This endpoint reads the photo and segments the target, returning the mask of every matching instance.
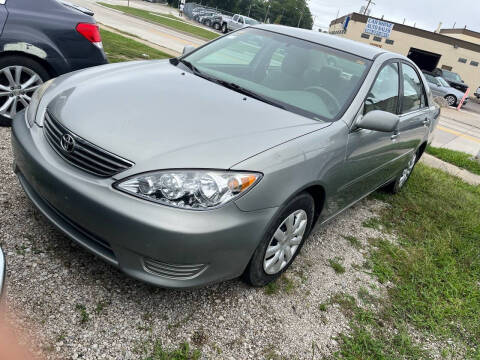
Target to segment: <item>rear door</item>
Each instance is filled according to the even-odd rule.
[[[401,63],[401,91],[402,95],[400,101],[400,116],[399,133],[397,145],[399,155],[405,156],[403,160],[408,160],[407,155],[418,148],[423,140],[427,136],[431,119],[427,100],[425,87],[417,70],[412,65],[405,63]],[[403,162],[399,162],[398,166],[400,169],[404,166]]]
[[[13,1],[11,0],[0,0],[0,34],[2,34],[8,15],[7,9],[6,6],[7,1]]]

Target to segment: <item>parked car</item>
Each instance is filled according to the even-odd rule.
[[[0,4],[0,48],[4,49],[0,52],[0,125],[6,126],[11,124],[12,117],[27,106],[35,90],[44,82],[51,78],[72,71],[107,63],[98,27],[88,10],[55,0],[2,0]]]
[[[211,19],[216,16],[220,16],[220,14],[216,12],[208,12],[204,14],[198,18],[198,22],[200,22],[200,23],[210,27],[211,23]]]
[[[258,25],[237,31],[170,60],[114,64],[65,75],[45,84],[36,92],[28,111],[18,114],[13,123],[12,141],[15,157],[15,172],[26,193],[41,212],[66,234],[88,250],[133,277],[159,286],[180,288],[204,285],[241,276],[253,286],[262,286],[276,279],[291,265],[315,225],[320,226],[380,187],[396,193],[403,188],[425,148],[438,121],[439,111],[420,71],[410,60],[398,54],[326,34],[278,25]],[[130,90],[144,88],[140,94]]]
[[[220,28],[220,25],[222,21],[223,17],[222,14],[218,13],[212,13],[212,14],[208,16],[204,16],[201,21],[204,25],[211,27],[217,30],[221,29]]]
[[[5,258],[2,250],[0,246],[0,305],[1,303],[1,299],[3,295],[4,289],[5,279],[6,275],[6,271]]]
[[[442,77],[446,81],[447,81],[450,86],[464,93],[466,92],[469,87],[469,86],[465,84],[460,75],[454,72],[443,69],[438,68],[433,71],[433,75]]]
[[[480,87],[478,87],[474,95],[477,99],[480,99]]]
[[[449,106],[457,106],[465,95],[466,94],[450,86],[443,78],[439,76],[435,76],[430,73],[424,72],[424,75],[427,81],[434,96],[439,96],[445,98]],[[468,104],[468,97],[464,100],[464,104]]]
[[[222,25],[222,31],[223,33],[227,33],[229,31],[233,31],[247,26],[251,26],[259,24],[259,22],[251,18],[242,15],[236,14],[230,19],[224,19],[224,21]]]

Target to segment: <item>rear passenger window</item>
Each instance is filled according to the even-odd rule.
[[[396,114],[397,112],[397,107],[399,96],[399,69],[397,63],[392,63],[385,66],[380,72],[365,102],[365,114],[374,110],[380,110]]]
[[[403,79],[403,87],[402,110],[402,114],[414,111],[422,108],[426,105],[425,94],[424,86],[417,73],[411,66],[402,63]]]

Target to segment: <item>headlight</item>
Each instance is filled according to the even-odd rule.
[[[137,175],[118,182],[114,184],[115,188],[140,198],[162,204],[180,208],[198,210],[206,210],[220,206],[240,196],[250,189],[260,181],[262,175],[258,173],[231,172],[227,171],[189,170],[166,170]]]
[[[31,101],[27,109],[26,117],[28,126],[32,127],[35,121],[39,105],[42,98],[48,88],[52,83],[54,79],[52,79],[46,82],[37,89],[32,96]]]

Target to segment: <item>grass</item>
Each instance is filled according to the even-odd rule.
[[[200,351],[196,349],[191,349],[189,343],[184,343],[180,345],[177,349],[168,350],[163,348],[161,342],[156,342],[151,353],[145,360],[196,360],[200,359],[201,355]]]
[[[426,152],[444,161],[466,170],[475,174],[480,175],[480,162],[473,159],[472,155],[459,151],[452,150],[443,148],[439,148],[428,146]]]
[[[362,247],[362,245],[359,239],[354,236],[344,236],[344,239],[348,241],[352,247],[354,247],[356,249],[361,249]]]
[[[341,259],[337,258],[333,258],[335,259],[329,259],[328,261],[330,266],[332,267],[336,274],[341,274],[345,273],[346,270],[344,266],[340,263]]]
[[[295,285],[294,281],[292,280],[284,273],[281,277],[273,282],[270,283],[265,286],[264,291],[266,295],[274,295],[283,292],[287,294],[291,294],[294,291]]]
[[[89,315],[86,309],[85,305],[79,304],[76,305],[76,310],[79,312],[80,316],[80,323],[82,324],[86,324],[89,320]]]
[[[155,23],[184,32],[188,33],[195,36],[210,40],[214,39],[220,36],[219,34],[185,22],[182,20],[177,20],[167,16],[164,17],[163,14],[156,15],[150,11],[135,8],[126,6],[118,5],[113,5],[101,2],[98,2],[100,5],[114,9],[119,10],[125,13],[136,16]]]
[[[397,245],[382,239],[371,240],[373,246],[368,263],[374,276],[381,282],[391,282],[393,286],[389,286],[388,299],[380,303],[378,312],[362,309],[353,298],[341,297],[334,299],[351,318],[351,333],[340,337],[341,349],[334,357],[341,359],[357,359],[430,358],[427,353],[414,344],[407,328],[414,328],[419,332],[439,340],[453,339],[458,346],[457,351],[458,357],[480,359],[480,350],[476,350],[480,339],[480,188],[469,185],[443,172],[419,164],[403,191],[395,196],[375,195],[390,205],[375,222],[374,226],[381,225],[387,231],[394,231],[397,236]],[[358,297],[372,301],[366,289],[362,289]]]
[[[113,63],[126,61],[152,59],[161,59],[170,58],[171,56],[159,50],[150,47],[137,41],[109,31],[102,29],[100,30],[105,51],[107,55],[109,62]]]

